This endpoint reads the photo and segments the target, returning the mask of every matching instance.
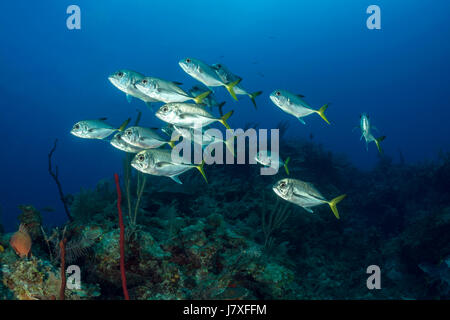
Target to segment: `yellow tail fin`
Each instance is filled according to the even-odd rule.
[[[340,218],[339,215],[336,205],[342,200],[346,197],[346,194],[339,196],[333,199],[329,202],[328,203],[332,211],[338,220]]]
[[[285,161],[284,164],[284,168],[286,172],[287,175],[289,175],[288,162],[289,164],[290,158],[289,156]]]
[[[238,101],[238,100],[233,88],[238,84],[239,84],[242,79],[239,79],[235,81],[227,84],[225,84],[225,86],[228,91],[233,98],[234,100]]]
[[[204,166],[205,162],[203,159],[202,162],[200,165],[196,166],[196,167],[202,175],[207,184],[208,184],[208,179],[207,181],[206,175],[203,168]]]
[[[196,104],[201,104],[206,97],[212,92],[210,91],[206,91],[208,92],[205,92],[201,94],[194,98],[192,99],[194,100]]]
[[[387,136],[382,136],[380,137],[375,139],[375,142],[377,147],[380,154],[383,154],[383,151],[380,144],[386,137]]]
[[[329,124],[330,124],[330,123],[326,117],[324,111],[328,108],[328,104],[323,105],[320,109],[316,111],[323,119],[325,121]]]
[[[124,131],[127,126],[131,120],[131,118],[129,118],[123,123],[122,124],[117,130],[120,131]]]
[[[220,121],[227,129],[231,129],[227,123],[226,120],[230,118],[234,111],[232,109],[231,111],[227,113],[219,119],[219,123]]]
[[[259,91],[249,94],[249,96],[255,108],[256,110],[257,108],[257,107],[255,99],[256,97],[262,94],[262,91]]]

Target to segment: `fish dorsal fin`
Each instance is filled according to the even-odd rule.
[[[106,121],[107,119],[107,117],[103,117],[98,119],[98,120],[102,121]]]
[[[172,83],[178,86],[183,84],[183,83],[176,81],[172,81]]]
[[[300,98],[304,98],[305,96],[301,94],[296,94],[296,96]]]

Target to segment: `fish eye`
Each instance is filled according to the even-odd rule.
[[[282,188],[286,187],[286,181],[285,183],[284,181],[280,183],[280,187]]]
[[[277,96],[280,96],[281,94],[280,90],[279,92],[278,90],[276,93]]]
[[[131,130],[127,130],[126,133],[126,135],[131,136],[132,134]]]
[[[191,59],[189,58],[187,58],[186,61],[187,63],[191,63]]]
[[[145,79],[143,80],[142,81],[143,84],[147,84],[148,82],[149,81]]]
[[[217,64],[217,67],[219,68],[223,67],[219,64]]]
[[[79,124],[75,124],[74,127],[74,129],[78,130],[79,128],[80,130],[80,125]]]
[[[119,72],[116,74],[120,77],[123,77],[124,75],[124,73],[120,71],[121,72]]]
[[[140,155],[139,154],[138,159],[140,162],[144,161],[145,158],[144,155]]]
[[[163,113],[164,112],[168,112],[168,109],[170,109],[166,106],[162,108]]]

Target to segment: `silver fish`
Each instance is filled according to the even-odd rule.
[[[133,97],[137,98],[143,101],[151,108],[151,102],[157,102],[158,100],[152,98],[144,94],[135,87],[136,82],[142,80],[145,76],[141,73],[126,69],[122,69],[112,74],[108,77],[109,81],[117,88],[126,94],[127,100],[129,103]]]
[[[267,167],[278,168],[284,167],[285,170],[287,175],[289,175],[288,162],[289,164],[290,158],[289,156],[284,162],[279,155],[275,154],[273,154],[269,151],[263,150],[264,151],[259,151],[255,156],[255,161],[260,164]]]
[[[178,176],[183,173],[193,168],[197,168],[207,183],[208,183],[206,176],[203,169],[204,163],[198,165],[179,163],[173,162],[171,154],[171,150],[163,149],[151,149],[142,151],[135,156],[131,163],[132,166],[137,170],[144,173],[159,176],[164,176],[169,177],[179,184],[182,184]]]
[[[320,115],[324,121],[330,124],[324,113],[328,107],[327,103],[318,110],[312,109],[303,99],[305,96],[291,93],[285,90],[276,90],[271,93],[270,98],[274,104],[287,113],[292,115],[297,118],[301,123],[305,124],[303,118],[311,114],[316,113]]]
[[[379,152],[382,155],[383,151],[380,144],[386,137],[387,136],[382,136],[378,138],[375,138],[371,132],[372,128],[373,129],[377,130],[376,127],[372,126],[370,122],[369,117],[366,113],[362,113],[360,117],[360,123],[358,127],[355,128],[360,128],[361,132],[361,136],[360,141],[364,136],[364,138],[366,142],[366,149],[368,152],[368,144],[373,141],[376,145]]]
[[[179,64],[184,71],[192,77],[205,85],[209,87],[218,87],[222,86],[226,88],[230,94],[236,101],[238,100],[234,91],[234,87],[242,80],[239,79],[230,83],[226,83],[220,78],[212,67],[201,61],[193,58],[186,58],[179,61]]]
[[[310,208],[323,204],[328,204],[333,212],[337,219],[339,219],[339,214],[336,205],[338,203],[346,197],[346,194],[342,195],[335,198],[330,201],[327,201],[318,190],[316,190],[312,184],[295,179],[286,178],[279,181],[273,186],[273,190],[278,196],[287,201],[297,205],[303,208],[308,212],[313,213],[313,210]]]
[[[208,96],[212,92],[208,90],[195,97],[191,96],[181,88],[179,87],[177,82],[168,81],[153,77],[146,77],[141,80],[137,81],[135,85],[137,89],[146,95],[152,98],[165,103],[176,102],[184,102],[189,100],[193,100],[198,104],[202,103],[203,99]]]
[[[122,151],[130,153],[137,153],[143,150],[142,148],[136,147],[124,141],[122,132],[117,132],[113,137],[110,142],[112,146]]]
[[[166,140],[157,133],[156,129],[147,128],[134,126],[125,130],[123,136],[122,134],[122,139],[127,143],[135,147],[143,149],[149,149],[158,148],[166,144],[170,145],[172,148],[174,145],[174,141]]]
[[[160,119],[168,123],[182,127],[195,128],[205,127],[214,122],[221,122],[227,129],[231,129],[230,128],[226,121],[233,113],[233,111],[229,112],[220,118],[217,118],[207,111],[201,106],[187,103],[169,103],[164,105],[157,111],[155,115]]]
[[[110,125],[105,122],[106,118],[100,118],[102,119],[80,121],[75,124],[70,132],[72,134],[80,138],[93,139],[105,139],[113,133],[117,131],[123,131],[130,121],[132,119],[127,119],[118,129]]]
[[[217,75],[221,78],[223,82],[227,83],[231,83],[238,80],[242,78],[234,74],[224,65],[220,63],[216,64],[213,64],[211,67],[216,71]],[[256,97],[262,94],[262,91],[258,91],[256,92],[250,93],[241,86],[241,84],[238,84],[234,86],[234,91],[236,95],[247,95],[251,100],[256,110],[258,108],[257,107],[255,99]]]

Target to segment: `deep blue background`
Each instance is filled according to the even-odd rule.
[[[288,135],[306,137],[311,133],[329,149],[347,154],[358,167],[369,168],[377,161],[376,149],[372,144],[367,153],[358,133],[352,132],[361,112],[368,112],[375,125],[388,137],[384,143],[385,152],[396,160],[400,149],[409,163],[435,158],[439,150],[449,150],[450,28],[448,21],[450,1],[349,1],[322,0],[308,1],[243,1],[237,0],[209,1],[19,1],[0,3],[0,65],[1,143],[2,147],[0,201],[4,223],[9,231],[16,227],[19,204],[32,204],[38,207],[53,206],[58,211],[45,214],[46,222],[61,223],[65,219],[55,185],[47,171],[47,155],[55,137],[60,140],[54,159],[60,169],[60,177],[66,193],[77,192],[80,187],[89,187],[121,169],[122,153],[101,141],[82,140],[68,134],[74,122],[84,119],[108,117],[110,122],[118,125],[138,108],[144,111],[143,124],[162,125],[140,101],[126,102],[125,96],[108,82],[107,75],[121,68],[129,68],[150,75],[185,83],[186,89],[196,82],[184,73],[176,62],[183,57],[192,56],[210,63],[221,62],[244,78],[242,85],[252,91],[263,90],[265,94],[258,98],[259,110],[255,112],[248,98],[241,96],[238,104],[220,89],[216,90],[220,98],[227,100],[227,110],[235,108],[235,114],[230,121],[232,127],[239,127],[250,121],[259,122],[261,127],[272,128],[281,120],[289,120],[291,125]],[[328,126],[316,114],[306,118],[306,126],[275,107],[268,98],[269,93],[278,88],[304,94],[313,106],[318,107],[327,102],[332,103],[327,113],[333,126]],[[372,4],[380,5],[382,15],[382,30],[367,30],[366,25],[366,8]],[[66,29],[66,7],[74,3],[81,7],[82,30]]]

